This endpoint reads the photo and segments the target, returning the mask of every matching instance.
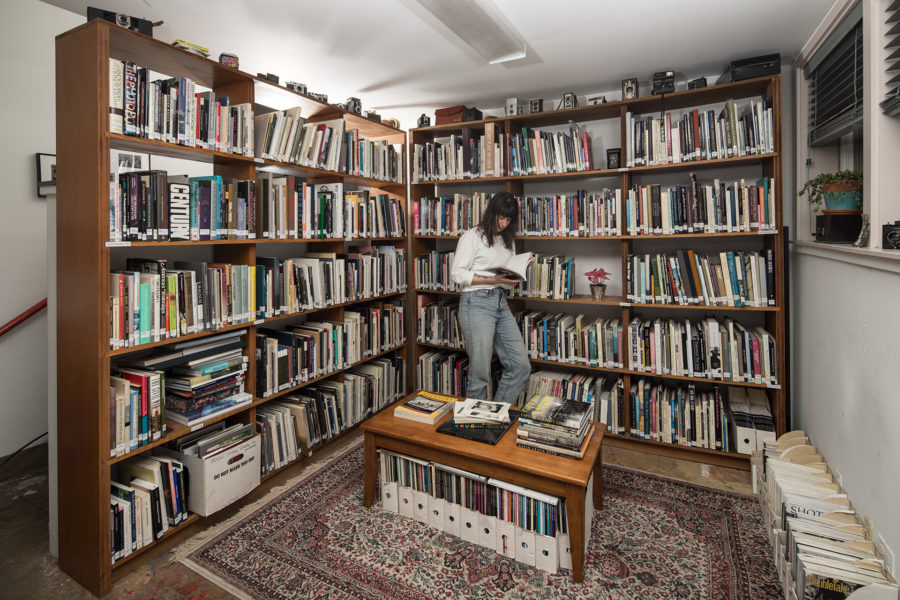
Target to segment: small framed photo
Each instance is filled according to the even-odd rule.
[[[543,111],[543,99],[539,98],[529,99],[530,113],[532,114],[539,113]]]
[[[638,79],[635,77],[622,80],[622,84],[623,100],[634,99],[639,97]]]
[[[115,150],[110,150],[110,171],[113,176],[123,173],[146,170],[150,170],[150,155],[125,151]]]
[[[56,184],[56,154],[36,153],[36,174],[37,182],[36,189],[38,197],[45,198],[49,195],[54,195],[56,192],[55,188]]]
[[[618,169],[620,166],[620,162],[621,148],[612,148],[607,150],[607,169]]]
[[[513,116],[517,115],[518,108],[517,97],[510,97],[506,99],[505,110],[505,116]]]
[[[596,105],[603,104],[607,103],[606,97],[602,95],[598,96],[587,97],[587,101],[588,105]]]

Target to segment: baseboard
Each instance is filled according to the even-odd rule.
[[[0,469],[0,481],[8,479],[22,474],[29,471],[41,468],[46,468],[48,464],[48,443],[43,443],[25,449],[12,459]],[[7,460],[8,456],[0,457],[0,464]]]

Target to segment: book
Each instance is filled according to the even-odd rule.
[[[573,449],[552,444],[540,442],[534,440],[517,437],[516,444],[517,446],[531,449],[554,455],[577,459],[583,458],[594,432],[595,427],[591,426],[578,449]]]
[[[454,398],[427,392],[420,392],[419,394],[395,408],[394,412],[394,416],[401,418],[408,419],[424,423],[433,424],[450,411],[454,404],[455,400]]]
[[[527,278],[526,269],[533,259],[533,253],[529,252],[513,255],[503,264],[494,265],[486,268],[485,270],[524,282]]]
[[[593,407],[588,403],[545,395],[541,396],[535,395],[525,402],[521,410],[521,418],[533,423],[546,423],[552,425],[560,426],[573,431],[579,431],[584,421],[589,418],[592,413]]]
[[[494,445],[504,436],[518,416],[518,411],[514,409],[508,409],[509,421],[500,423],[486,425],[474,424],[461,424],[455,423],[453,419],[449,419],[439,425],[436,430],[441,433],[487,444]]]
[[[507,423],[511,421],[509,413],[510,403],[495,402],[484,400],[467,398],[462,402],[455,402],[453,409],[453,423],[481,423],[485,422],[498,423]]]

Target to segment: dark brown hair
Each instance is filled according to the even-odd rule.
[[[499,192],[492,197],[487,206],[478,225],[478,229],[484,234],[488,247],[493,246],[494,238],[499,235],[507,249],[513,250],[515,237],[517,230],[519,210],[518,202],[514,196],[507,192]],[[498,217],[510,218],[510,224],[501,232],[497,232],[497,221]]]

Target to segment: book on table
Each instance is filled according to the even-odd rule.
[[[591,417],[593,406],[589,403],[543,395],[536,395],[526,401],[521,411],[520,418],[525,422],[537,425],[548,425],[576,432],[582,430],[584,422]]]
[[[485,269],[485,271],[506,276],[511,279],[516,279],[520,281],[526,281],[526,271],[528,266],[534,258],[532,251],[511,256],[505,263],[490,266]]]
[[[455,398],[428,392],[419,392],[416,396],[394,408],[394,416],[430,424],[434,424],[454,406]]]
[[[463,424],[455,423],[453,419],[448,419],[439,425],[436,430],[437,432],[455,436],[461,438],[488,444],[495,446],[510,428],[518,415],[518,411],[514,409],[509,409],[510,421],[486,424]]]
[[[486,400],[466,398],[465,401],[454,403],[453,418],[454,423],[459,424],[500,423],[508,423],[511,421],[509,411],[510,403],[496,402]]]

